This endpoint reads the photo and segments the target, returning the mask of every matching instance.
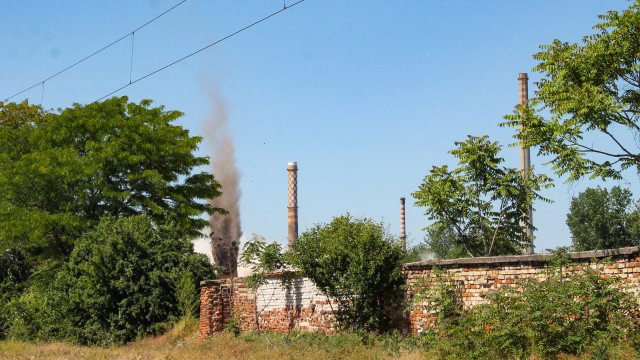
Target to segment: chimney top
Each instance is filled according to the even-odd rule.
[[[289,162],[288,165],[288,169],[297,169],[297,162]]]
[[[519,73],[518,80],[528,80],[528,74],[526,73]]]

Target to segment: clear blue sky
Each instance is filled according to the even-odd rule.
[[[407,197],[407,223],[410,241],[420,243],[427,220],[422,209],[414,206],[411,196],[431,166],[454,162],[447,152],[468,134],[486,135],[505,144],[513,142],[512,130],[497,127],[504,114],[510,113],[517,100],[517,73],[531,71],[538,46],[559,39],[573,42],[590,33],[599,13],[628,7],[628,1],[361,1],[307,0],[276,17],[116,94],[129,96],[134,102],[146,97],[186,115],[179,121],[195,135],[204,135],[203,127],[212,108],[206,93],[215,85],[229,104],[231,132],[236,144],[237,162],[242,175],[242,223],[244,234],[259,233],[271,240],[286,242],[287,161],[299,162],[300,231],[345,212],[387,222],[394,233],[399,231],[399,197]],[[0,22],[3,44],[0,54],[1,99],[41,80],[130,31],[174,5],[179,0],[123,1],[4,1]],[[282,0],[223,1],[189,0],[135,35],[132,78],[137,78],[282,7]],[[128,82],[132,42],[128,39],[44,85],[19,96],[52,109],[91,102]],[[554,204],[536,204],[537,251],[571,243],[565,220],[571,197],[594,183],[587,180],[567,186],[561,178],[545,195],[555,200]],[[518,167],[518,149],[505,146],[503,156],[514,167]],[[534,156],[535,169],[551,175],[551,169]],[[622,183],[638,193],[638,180],[635,176]],[[204,143],[199,152],[210,156],[209,147]],[[540,76],[530,73],[532,83]]]

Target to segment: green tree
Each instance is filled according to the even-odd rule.
[[[195,297],[195,279],[215,278],[216,274],[205,255],[194,253],[191,239],[174,237],[181,231],[164,226],[159,227],[147,216],[104,217],[97,226],[78,241],[68,261],[57,275],[55,281],[46,288],[31,287],[28,291],[7,305],[10,315],[9,336],[18,338],[47,340],[51,339],[71,341],[75,343],[108,345],[124,343],[145,335],[159,333],[167,322],[193,310],[193,298],[188,299],[184,289],[190,288]]]
[[[455,231],[449,228],[443,228],[435,226],[428,228],[425,238],[425,245],[428,250],[426,250],[436,258],[441,259],[446,259],[459,258],[468,256],[464,248],[457,244]]]
[[[519,253],[522,245],[531,241],[522,230],[521,223],[528,223],[526,211],[534,200],[550,201],[537,193],[540,189],[552,186],[550,179],[544,175],[529,174],[523,177],[519,170],[502,166],[504,159],[498,156],[501,146],[496,142],[491,142],[487,136],[478,137],[468,136],[467,140],[455,143],[457,148],[449,152],[459,161],[459,166],[451,171],[446,165],[440,167],[434,166],[424,179],[418,190],[411,195],[416,199],[416,204],[427,208],[426,214],[433,223],[424,229],[440,238],[448,232],[453,232],[456,236],[446,236],[454,242],[450,248],[462,248],[467,256],[487,256]],[[437,244],[441,249],[443,244]]]
[[[550,162],[558,175],[567,175],[570,182],[585,176],[607,178],[622,178],[621,171],[631,168],[640,173],[640,152],[636,140],[640,134],[640,51],[640,1],[635,1],[626,11],[611,11],[599,17],[604,21],[594,26],[596,33],[584,37],[581,44],[571,43],[555,40],[550,44],[541,46],[542,51],[533,56],[539,63],[533,70],[541,73],[542,78],[537,84],[538,88],[528,107],[517,106],[515,114],[506,116],[504,125],[521,128],[516,137],[530,146],[539,146],[539,154],[551,156]],[[548,117],[541,115],[542,111],[550,113]]]
[[[207,221],[198,215],[221,210],[212,208],[205,200],[220,195],[219,186],[212,175],[206,172],[193,173],[196,167],[208,164],[208,158],[193,155],[202,138],[190,136],[187,130],[173,123],[183,114],[178,111],[168,111],[161,107],[151,107],[151,100],[144,100],[137,104],[129,102],[126,96],[86,105],[78,105],[56,112],[46,112],[37,106],[26,104],[0,104],[0,227],[0,250],[17,249],[32,257],[33,264],[48,259],[65,260],[73,249],[73,242],[105,216],[124,216],[145,214],[158,224],[172,223],[183,235],[196,236]]]
[[[391,236],[384,226],[371,220],[352,218],[349,214],[332,219],[330,224],[320,224],[301,234],[291,255],[291,262],[309,278],[329,297],[338,302],[338,308],[334,309],[340,326],[349,329],[361,329],[384,330],[389,326],[388,317],[385,310],[394,305],[399,292],[399,287],[405,282],[400,270],[404,252],[399,241]]]
[[[287,263],[286,254],[282,252],[281,246],[278,242],[267,243],[265,238],[261,235],[253,234],[251,239],[245,243],[239,259],[241,264],[246,266],[250,266],[252,270],[252,274],[248,276],[246,280],[249,287],[255,290],[265,283],[267,274],[275,271],[284,269]]]
[[[610,191],[603,188],[589,188],[572,199],[566,222],[571,232],[573,246],[576,251],[600,249],[607,249],[640,245],[640,227],[638,209],[632,209],[632,194],[629,190],[615,186]]]

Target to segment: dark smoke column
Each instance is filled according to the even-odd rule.
[[[212,114],[207,118],[206,131],[212,146],[212,172],[221,186],[222,195],[209,201],[213,207],[222,208],[228,212],[224,214],[214,213],[209,220],[212,252],[214,262],[222,268],[222,277],[237,277],[237,266],[240,238],[242,234],[240,218],[240,190],[239,185],[240,175],[236,164],[234,143],[231,137],[228,124],[229,116],[225,102],[215,87],[209,93],[212,104]]]
[[[288,245],[290,249],[294,247],[298,236],[298,217],[297,194],[297,162],[289,162],[287,167],[288,173]]]

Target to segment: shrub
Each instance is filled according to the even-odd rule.
[[[137,216],[121,218],[104,218],[95,229],[79,240],[67,263],[59,273],[51,289],[41,295],[43,301],[37,304],[30,300],[30,292],[12,303],[17,310],[24,302],[26,311],[21,315],[17,311],[13,313],[11,333],[13,337],[44,339],[62,339],[81,344],[97,344],[104,345],[125,343],[145,335],[160,332],[166,322],[193,310],[197,300],[193,282],[190,287],[186,279],[212,278],[216,275],[205,257],[194,253],[190,240],[170,237],[174,234],[169,228],[157,228],[148,217]],[[42,327],[24,330],[22,324],[38,324],[33,319],[34,314],[39,316]]]
[[[566,275],[563,265],[550,269],[547,280],[539,282],[530,279],[521,283],[521,289],[507,288],[499,290],[489,295],[490,304],[476,306],[469,311],[449,312],[454,315],[438,317],[435,324],[427,330],[423,340],[431,346],[436,353],[480,359],[501,357],[506,358],[524,358],[535,354],[548,358],[563,354],[581,355],[590,352],[597,354],[605,354],[612,348],[620,344],[637,342],[637,334],[640,329],[640,318],[636,300],[622,288],[622,282],[616,278],[605,278],[597,271],[588,269],[583,273]],[[440,296],[430,296],[434,288],[447,289],[447,277],[440,277],[436,284],[419,292],[418,299],[429,299],[422,303],[425,310],[434,312],[460,302],[454,302],[440,290]]]
[[[335,313],[340,327],[350,329],[385,330],[389,324],[386,310],[396,303],[400,286],[405,282],[401,272],[401,265],[404,252],[399,241],[391,236],[383,225],[368,219],[356,219],[347,214],[333,219],[332,223],[319,225],[301,234],[290,257],[292,262],[328,296],[339,303]]]

